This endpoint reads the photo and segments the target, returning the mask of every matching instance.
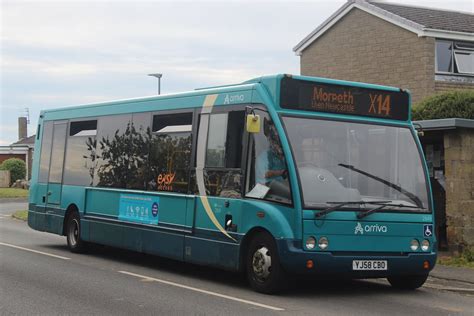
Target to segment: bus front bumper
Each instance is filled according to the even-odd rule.
[[[277,241],[281,264],[284,270],[290,274],[298,274],[311,275],[324,277],[361,278],[382,278],[390,276],[403,275],[427,275],[434,267],[437,256],[435,252],[417,253],[369,253],[347,252],[341,253],[325,251],[305,251],[296,246],[301,245],[301,241],[287,240],[283,239]],[[366,260],[387,261],[387,270],[353,270],[353,260]],[[312,266],[307,264],[310,259],[312,262]]]

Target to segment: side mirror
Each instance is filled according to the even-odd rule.
[[[261,126],[260,116],[255,114],[256,113],[251,113],[246,115],[246,129],[248,133],[260,133],[260,124]]]
[[[413,123],[414,126],[417,132],[418,137],[422,137],[424,136],[424,132],[422,127],[421,124],[417,123]]]

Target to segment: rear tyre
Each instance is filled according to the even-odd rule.
[[[286,284],[287,277],[281,266],[276,245],[272,236],[267,233],[260,233],[251,241],[248,250],[246,261],[246,268],[247,278],[252,288],[258,292],[268,294],[273,294],[282,290]]]
[[[81,227],[79,214],[76,212],[72,212],[68,217],[66,224],[66,235],[68,247],[72,253],[83,253],[86,249],[86,244],[81,238]]]
[[[389,277],[387,278],[392,287],[399,289],[409,290],[413,290],[419,288],[424,284],[428,277],[428,275],[416,275],[412,276],[395,276]]]

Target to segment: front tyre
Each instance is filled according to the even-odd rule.
[[[247,277],[251,287],[258,292],[268,294],[272,294],[282,290],[286,280],[286,276],[281,266],[276,245],[272,236],[267,233],[260,233],[251,240],[246,260],[246,269]]]
[[[412,276],[392,276],[387,278],[392,287],[399,289],[409,290],[413,290],[423,286],[428,277],[428,275],[416,275]]]
[[[86,244],[81,238],[81,227],[79,214],[76,212],[72,212],[68,217],[66,224],[66,235],[68,247],[71,252],[78,253],[84,252],[86,248]]]

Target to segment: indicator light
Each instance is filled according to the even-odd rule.
[[[423,268],[426,270],[430,269],[430,263],[428,261],[424,261],[423,264]]]

